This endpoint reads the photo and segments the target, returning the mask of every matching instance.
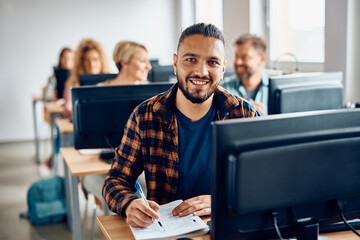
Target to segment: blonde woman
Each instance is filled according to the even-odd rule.
[[[92,39],[83,39],[80,43],[76,51],[75,50],[74,66],[71,72],[69,77],[66,82],[64,91],[65,107],[65,111],[64,113],[65,117],[70,117],[71,119],[72,115],[71,88],[79,86],[79,74],[97,74],[110,73],[110,69],[106,55],[103,49],[100,44],[96,41]]]
[[[115,46],[113,54],[113,59],[115,64],[119,71],[119,73],[115,79],[108,80],[97,85],[123,85],[142,84],[147,82],[148,74],[152,68],[149,59],[148,52],[145,46],[139,43],[132,41],[121,41]]]

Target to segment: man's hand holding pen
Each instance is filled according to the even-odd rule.
[[[159,219],[159,214],[158,216],[157,211],[159,211],[160,207],[156,202],[147,200],[139,182],[135,182],[135,187],[140,197],[139,199],[132,200],[129,204],[125,211],[125,213],[127,217],[126,221],[130,226],[137,227],[144,227],[148,226],[152,224],[154,219],[156,220]]]
[[[146,227],[152,224],[153,223],[153,219],[159,219],[159,215],[157,213],[160,207],[159,206],[156,202],[150,200],[146,202],[150,203],[148,207],[147,205],[142,198],[138,199],[132,200],[127,207],[125,211],[126,217],[127,215],[126,221],[130,226],[137,227]]]

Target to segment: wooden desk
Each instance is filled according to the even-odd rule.
[[[35,145],[36,163],[38,164],[40,163],[39,150],[39,139],[37,125],[36,107],[36,103],[44,101],[43,100],[43,96],[41,95],[36,95],[32,96],[32,104],[34,128],[35,141]]]
[[[57,102],[46,102],[44,106],[44,119],[47,123],[51,125],[51,115],[58,115],[63,113],[65,108],[63,108],[65,107]]]
[[[82,233],[80,213],[78,188],[79,178],[77,177],[95,174],[103,174],[108,172],[111,165],[100,159],[99,155],[84,155],[80,154],[77,150],[71,147],[60,148],[60,152],[64,160],[65,180],[66,197],[67,205],[68,224],[73,233],[73,239],[78,240],[82,239]]]
[[[331,233],[321,234],[321,236],[327,237],[334,240],[358,240],[359,238],[351,231],[339,231],[341,232],[337,232]]]
[[[108,240],[133,240],[135,239],[129,227],[125,221],[118,215],[108,215],[110,216],[105,216],[97,217],[97,222],[100,228]],[[207,240],[211,239],[209,234],[205,235],[195,237],[191,237],[191,239],[198,240]],[[208,217],[202,217],[202,220],[206,223],[210,220],[210,216],[206,216]]]
[[[60,132],[64,134],[71,133],[75,132],[74,131],[74,128],[73,123],[67,118],[63,118],[59,117],[55,119],[55,123],[59,128]]]
[[[55,123],[58,128],[59,128],[60,134],[61,143],[61,147],[70,147],[74,146],[74,134],[73,136],[74,128],[73,123],[67,118],[58,117],[55,119]]]
[[[97,217],[97,222],[100,228],[108,240],[134,240],[133,235],[129,227],[123,219],[118,215],[111,215],[105,216]],[[343,232],[338,232],[322,234],[320,235],[329,238],[333,240],[358,240],[358,238],[353,232],[349,231],[341,231]],[[198,240],[210,240],[210,235],[209,234],[195,237],[191,237],[191,239]],[[206,222],[210,220],[210,217],[204,217],[202,221]]]

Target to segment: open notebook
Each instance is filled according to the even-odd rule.
[[[130,227],[134,236],[138,240],[163,239],[176,238],[196,236],[205,234],[209,232],[209,227],[202,221],[200,217],[196,216],[190,215],[183,217],[176,217],[172,215],[172,210],[182,202],[182,200],[177,200],[160,206],[160,210],[158,212],[160,219],[156,221],[151,225],[144,228]]]

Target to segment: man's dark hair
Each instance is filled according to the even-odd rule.
[[[266,52],[267,45],[265,40],[262,38],[255,35],[249,34],[244,34],[237,39],[235,43],[237,45],[242,45],[248,43],[246,42],[251,42],[254,48],[261,54],[265,54]]]
[[[185,29],[182,33],[179,39],[177,49],[178,49],[180,45],[186,37],[193,35],[198,34],[202,35],[206,37],[212,37],[217,39],[221,41],[224,45],[225,47],[225,42],[224,37],[221,31],[215,26],[211,24],[199,23],[197,24],[195,24]]]

